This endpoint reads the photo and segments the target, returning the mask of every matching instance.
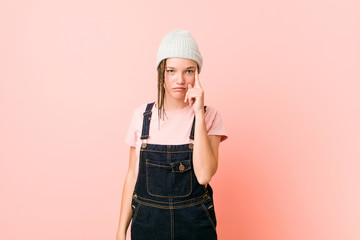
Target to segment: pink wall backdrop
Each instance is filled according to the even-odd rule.
[[[331,1],[327,0],[286,1],[282,0],[228,1],[156,1],[74,0],[40,1],[2,0],[0,4],[0,240],[34,239],[39,240],[84,240],[115,239],[119,216],[122,186],[127,169],[129,148],[124,142],[132,111],[137,105],[156,99],[156,75],[155,62],[158,45],[165,34],[176,28],[189,30],[196,39],[204,58],[204,64],[200,79],[205,91],[206,104],[214,106],[220,110],[230,138],[220,145],[220,168],[211,183],[215,191],[215,205],[218,221],[219,239],[268,240],[360,240],[360,105],[360,2],[356,0]]]

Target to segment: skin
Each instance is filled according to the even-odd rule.
[[[196,118],[194,138],[193,159],[194,173],[199,183],[206,186],[210,181],[216,172],[218,165],[218,151],[220,140],[220,136],[214,135],[207,135],[204,113],[204,91],[200,83],[198,71],[196,62],[190,59],[178,58],[170,58],[166,60],[165,77],[164,85],[165,89],[164,106],[167,111],[182,109],[188,105],[192,106]],[[127,229],[130,223],[132,211],[131,206],[132,196],[136,180],[135,168],[136,164],[136,153],[134,147],[130,147],[129,167],[124,184],[121,207],[118,232],[116,238],[118,240],[125,240]]]

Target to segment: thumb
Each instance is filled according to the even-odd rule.
[[[188,84],[188,89],[192,89],[194,87],[190,84]]]

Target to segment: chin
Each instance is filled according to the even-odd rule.
[[[168,93],[168,92],[164,94],[167,94],[167,96],[175,100],[184,101],[186,93],[187,92],[172,92]]]
[[[184,98],[186,94],[186,92],[174,92],[172,95],[173,98],[179,98],[183,97]]]
[[[172,98],[175,100],[180,101],[184,101],[185,95],[178,95],[174,96],[173,94]]]

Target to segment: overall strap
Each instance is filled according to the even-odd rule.
[[[190,135],[190,139],[193,140],[194,140],[194,136],[195,126],[195,115],[194,117],[192,127]],[[206,106],[204,106],[204,112],[206,112]]]
[[[151,120],[153,104],[154,106],[155,102],[151,102],[153,103],[148,103],[145,112],[142,114],[144,115],[143,119],[142,134],[140,138],[141,139],[148,139],[149,137],[150,120]]]

